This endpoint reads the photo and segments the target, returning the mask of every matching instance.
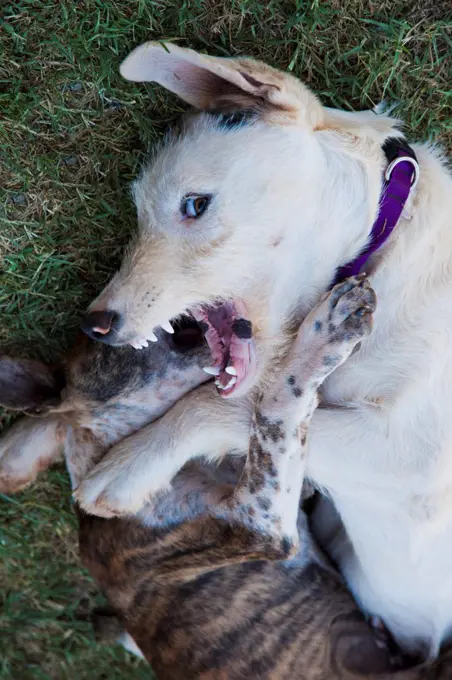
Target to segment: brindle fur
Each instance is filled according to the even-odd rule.
[[[317,388],[369,330],[373,295],[361,286],[361,305],[346,309],[346,288],[336,301],[333,296],[303,325],[277,381],[256,400],[247,461],[228,456],[219,467],[200,461],[192,462],[177,475],[170,490],[154,497],[136,517],[107,519],[90,516],[78,510],[82,560],[108,597],[118,619],[156,670],[159,680],[214,680],[251,678],[321,680],[397,677],[401,680],[445,680],[452,676],[452,657],[444,655],[433,667],[393,673],[401,660],[385,646],[380,647],[334,569],[326,563],[313,543],[294,488],[301,487],[308,422],[317,402]],[[84,342],[64,365],[66,382],[60,405],[48,407],[48,385],[55,384],[55,398],[59,391],[54,371],[41,366],[34,374],[27,363],[23,402],[27,409],[40,407],[35,398],[44,383],[42,405],[48,412],[43,418],[20,420],[0,442],[0,484],[4,492],[13,490],[15,478],[32,480],[40,467],[57,457],[62,440],[74,488],[112,444],[160,415],[182,395],[202,382],[207,349],[201,348],[181,352],[166,335],[161,341],[142,353]],[[11,385],[11,360],[0,361],[4,404],[17,407],[20,400],[16,382]],[[340,320],[332,321],[332,308],[344,302]]]

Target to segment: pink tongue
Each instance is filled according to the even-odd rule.
[[[236,383],[241,381],[245,377],[251,361],[251,344],[250,340],[239,338],[232,333],[229,348],[227,366],[235,368],[235,375],[226,372],[226,366],[223,366],[222,370],[218,379],[222,386],[228,389],[233,388]]]
[[[204,322],[208,321],[210,328],[206,331],[205,336],[210,348],[212,355],[213,365],[224,371],[227,365],[229,354],[229,349],[232,339],[231,325],[235,316],[235,311],[233,303],[224,303],[205,309],[201,308],[193,311],[193,315],[198,322]],[[229,379],[225,379],[225,385]]]
[[[237,372],[237,376],[243,377],[246,373],[251,360],[251,341],[238,338],[237,336],[233,335],[231,340],[230,349],[230,363],[233,365]]]
[[[205,334],[205,337],[210,349],[212,356],[214,366],[218,366],[219,368],[224,370],[225,366],[223,365],[224,361],[224,349],[222,344],[218,335],[214,329],[210,328]]]
[[[211,327],[206,331],[205,336],[211,351],[214,366],[220,369],[220,373],[215,382],[227,390],[231,390],[237,382],[242,380],[245,376],[251,359],[251,340],[239,338],[232,331],[233,322],[238,319],[246,319],[246,311],[243,304],[238,304],[227,302],[202,310],[202,308],[193,312],[197,321],[205,322],[207,318]],[[232,375],[226,372],[227,365],[235,369],[236,375]]]

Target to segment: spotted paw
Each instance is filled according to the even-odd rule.
[[[301,326],[295,346],[295,350],[299,360],[309,367],[312,378],[321,381],[346,360],[364,338],[368,336],[372,328],[372,319],[376,306],[376,295],[365,275],[359,275],[348,279],[337,285],[324,297],[319,305],[310,313]]]
[[[356,277],[352,277],[333,289],[327,302],[329,307],[328,324],[325,330],[330,344],[336,345],[344,345],[344,351],[347,352],[350,346],[353,350],[355,345],[368,335],[371,331],[373,314],[377,303],[376,295],[366,277],[361,275]]]

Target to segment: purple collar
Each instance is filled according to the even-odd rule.
[[[419,166],[414,152],[403,138],[389,138],[382,147],[388,161],[388,165],[384,174],[385,182],[382,189],[379,212],[376,220],[373,225],[367,244],[364,249],[355,259],[338,269],[334,283],[340,282],[347,278],[358,274],[372,254],[386,242],[399,220],[406,202],[419,177]]]

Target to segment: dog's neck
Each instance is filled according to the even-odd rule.
[[[294,223],[288,233],[284,247],[275,257],[281,257],[280,270],[284,272],[284,278],[274,285],[271,295],[271,308],[269,317],[275,324],[268,335],[277,334],[288,318],[293,320],[295,326],[300,323],[331,285],[339,268],[357,257],[366,245],[378,212],[379,201],[383,184],[384,152],[375,144],[373,153],[368,160],[363,155],[344,152],[339,144],[332,145],[329,139],[333,136],[330,132],[321,138],[321,146],[323,166],[319,174],[322,178],[322,188],[314,187],[318,194],[315,214],[308,218],[301,213],[303,228]],[[306,219],[310,219],[310,226],[306,227]]]
[[[321,245],[321,253],[314,253],[311,258],[302,257],[303,267],[292,266],[293,276],[289,284],[286,280],[279,290],[275,290],[273,319],[283,327],[284,319],[292,319],[294,331],[319,299],[332,284],[360,271],[364,258],[362,253],[369,249],[369,258],[365,263],[366,273],[371,273],[382,259],[382,252],[386,251],[386,242],[391,242],[391,232],[398,229],[398,205],[390,204],[396,192],[402,195],[399,215],[410,190],[409,184],[410,176],[418,172],[409,162],[399,168],[408,174],[408,183],[399,177],[388,183],[385,179],[385,172],[390,162],[382,147],[375,145],[368,157],[360,152],[357,156],[333,147],[328,143],[323,150],[328,173],[321,197],[319,211],[315,218],[315,230],[326,235]],[[284,354],[286,333],[276,332],[269,354],[274,358]],[[284,255],[287,259],[305,250],[295,237]],[[370,247],[375,241],[378,246],[373,254]],[[329,234],[325,228],[325,223],[330,225]],[[387,233],[382,236],[381,229],[387,229]],[[390,142],[395,148],[400,144]],[[402,149],[398,155],[406,154]],[[281,305],[284,300],[288,306]]]
[[[401,218],[394,232],[381,249],[373,255],[366,268],[378,300],[372,333],[357,353],[332,376],[324,387],[324,399],[331,404],[380,407],[388,403],[394,404],[401,394],[418,379],[424,381],[426,368],[441,352],[434,348],[444,333],[443,321],[447,316],[449,292],[452,281],[452,231],[449,226],[452,207],[452,180],[444,171],[440,156],[431,153],[429,147],[416,145],[415,150],[420,164],[420,179],[408,206],[407,214]]]

